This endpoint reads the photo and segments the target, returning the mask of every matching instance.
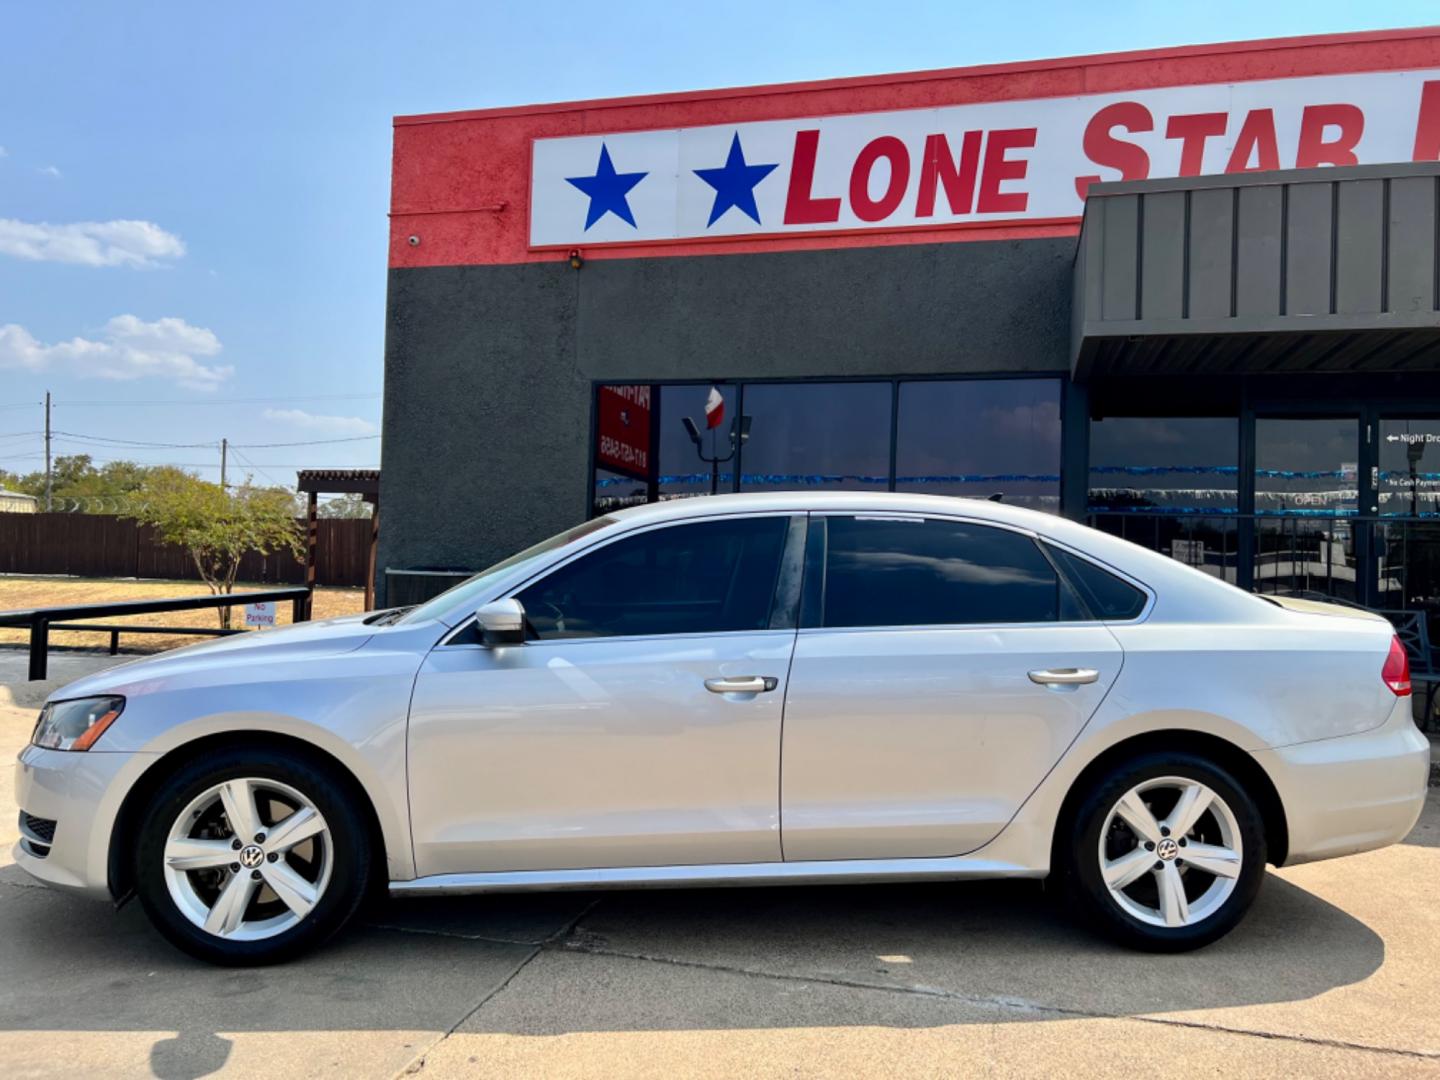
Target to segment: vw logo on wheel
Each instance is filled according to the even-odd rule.
[[[1175,840],[1167,837],[1159,841],[1156,847],[1156,854],[1160,860],[1169,861],[1175,859],[1179,852],[1179,846]]]
[[[259,846],[253,844],[245,847],[239,852],[238,860],[242,867],[249,869],[256,869],[264,862],[265,856],[263,849]]]

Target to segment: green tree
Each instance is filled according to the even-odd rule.
[[[231,492],[174,468],[159,470],[148,476],[130,516],[155,527],[163,540],[185,547],[212,594],[231,594],[242,556],[251,551],[265,555],[286,549],[298,559],[303,551],[300,530],[294,517],[293,494],[280,488],[255,488],[247,481]],[[221,628],[231,627],[230,608],[219,609]]]
[[[55,510],[88,513],[120,513],[136,500],[139,492],[151,477],[181,471],[172,466],[148,466],[129,461],[111,461],[98,468],[89,454],[57,455],[52,466],[51,490]],[[21,475],[0,472],[0,487],[33,495],[43,500],[47,488],[44,470]]]
[[[367,519],[371,517],[371,508],[361,495],[353,493],[335,497],[320,503],[318,507],[318,516],[326,518]]]

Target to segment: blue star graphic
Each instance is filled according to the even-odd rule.
[[[637,226],[627,200],[627,193],[649,174],[645,172],[623,173],[616,172],[606,146],[603,141],[596,173],[592,176],[566,178],[569,183],[588,196],[590,200],[584,228],[588,229],[607,213],[613,213],[632,227]]]
[[[707,225],[712,225],[731,207],[737,208],[757,224],[761,224],[754,193],[754,187],[779,165],[777,164],[746,164],[737,131],[733,137],[725,165],[720,168],[694,170],[695,174],[714,189],[716,193]]]

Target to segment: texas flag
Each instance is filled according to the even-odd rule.
[[[723,423],[725,407],[724,400],[718,388],[712,386],[705,402],[706,429],[713,429],[718,427]]]

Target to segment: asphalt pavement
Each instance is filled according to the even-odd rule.
[[[1271,873],[1248,920],[1225,940],[1193,955],[1161,957],[1122,952],[1071,924],[1034,882],[582,893],[388,902],[319,953],[288,966],[255,970],[217,970],[179,955],[154,933],[135,904],[118,912],[31,884],[8,856],[16,833],[13,779],[0,770],[0,1074],[7,1078],[115,1076],[422,1077],[1116,1076],[1165,1075],[1440,1077],[1440,788],[1407,842],[1378,852]],[[9,756],[24,744],[44,689],[7,681],[12,654],[0,649],[0,751]],[[57,680],[110,660],[78,655],[63,657]]]

